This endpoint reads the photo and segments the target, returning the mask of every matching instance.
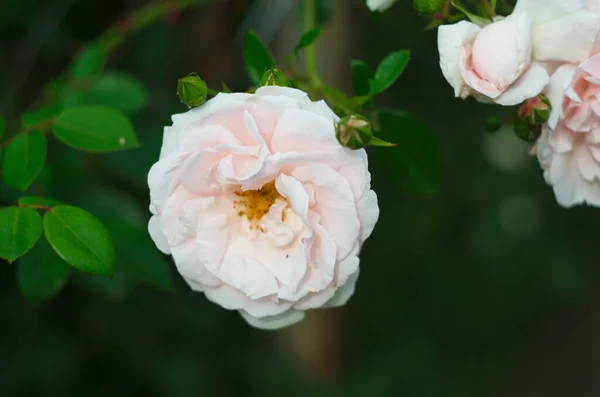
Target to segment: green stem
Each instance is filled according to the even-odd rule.
[[[188,8],[213,1],[215,0],[154,0],[132,12],[129,16],[123,19],[105,32],[93,42],[99,45],[104,50],[105,54],[108,54],[121,45],[124,41],[127,34],[135,33],[154,23],[156,20],[166,15],[170,12],[181,12]]]
[[[312,88],[318,89],[322,86],[322,82],[318,73],[316,61],[316,50],[314,42],[305,48],[305,63],[306,69]],[[304,31],[308,32],[316,27],[316,0],[304,0]]]
[[[144,6],[137,9],[114,25],[88,44],[89,45],[98,45],[107,56],[124,42],[128,35],[136,33],[153,23],[170,12],[180,12],[197,5],[211,2],[216,0],[153,0]],[[5,148],[13,137],[8,136],[2,141],[0,141],[0,149]],[[42,96],[41,102],[48,102],[48,99],[44,100]],[[51,124],[52,120],[45,120]],[[73,83],[67,80],[67,84]]]
[[[489,18],[494,18],[495,14],[495,1],[492,0],[492,5],[487,1],[489,0],[483,0],[482,2],[487,13]]]

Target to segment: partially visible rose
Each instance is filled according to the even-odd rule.
[[[368,8],[372,11],[383,11],[387,9],[392,6],[392,5],[397,0],[367,0],[367,4]]]
[[[440,66],[444,75],[453,88],[457,97],[465,98],[471,96],[483,102],[492,102],[506,106],[515,105],[540,93],[549,81],[546,63],[557,62],[577,62],[583,60],[589,53],[600,28],[600,22],[595,14],[586,8],[586,0],[519,0],[513,13],[505,18],[497,17],[494,22],[480,25],[464,21],[451,25],[440,26],[438,33],[438,45],[440,56]]]
[[[165,128],[160,158],[148,175],[152,217],[149,223],[149,232],[160,251],[172,255],[178,270],[193,290],[204,292],[207,298],[227,309],[238,310],[252,326],[269,329],[280,328],[301,320],[308,309],[342,305],[352,296],[359,271],[359,251],[366,238],[371,234],[379,214],[376,195],[371,189],[365,149],[353,150],[342,147],[335,138],[335,125],[339,119],[323,101],[313,102],[300,90],[276,86],[266,86],[258,89],[255,94],[219,94],[202,106],[173,117],[173,126]]]
[[[553,187],[558,203],[565,207],[586,203],[595,206],[600,206],[600,54],[596,54],[578,65],[564,65],[558,68],[551,78],[547,93],[553,107],[548,123],[543,126],[541,135],[534,148],[544,173],[545,180]]]

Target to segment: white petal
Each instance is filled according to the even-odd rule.
[[[218,287],[222,285],[222,281],[212,274],[204,265],[198,256],[198,248],[196,242],[191,240],[172,249],[173,258],[179,272],[192,289],[199,291],[203,291],[207,287]]]
[[[228,251],[233,251],[237,253],[227,253],[221,263],[206,263],[206,267],[215,275],[234,289],[242,293],[252,300],[256,300],[271,295],[277,294],[279,290],[279,286],[275,278],[261,263],[259,258],[251,258],[242,251],[239,255],[235,246],[237,244],[244,244],[248,241],[245,237],[232,242]]]
[[[173,126],[169,127],[165,127],[163,135],[163,143],[161,147],[160,159],[172,153],[179,145],[182,139],[186,137],[189,132],[191,123],[198,124],[203,120],[222,110],[237,106],[244,106],[247,100],[252,98],[252,94],[238,93],[230,94],[220,93],[202,106],[194,108],[184,113],[172,115]]]
[[[359,237],[360,225],[353,192],[346,179],[330,167],[322,164],[310,164],[293,169],[292,175],[299,180],[306,183],[311,183],[315,189],[316,206],[321,217],[321,223],[334,240],[338,248],[337,257],[339,259],[346,257]]]
[[[269,298],[256,299],[252,299],[228,285],[224,284],[216,288],[206,288],[204,292],[207,298],[213,302],[218,304],[226,309],[233,310],[243,310],[252,316],[257,317],[272,316],[280,314],[288,310],[293,305],[288,302],[275,302]]]
[[[335,137],[335,124],[325,117],[300,109],[291,109],[284,112],[277,124],[273,133],[273,138],[271,142],[271,148],[273,152],[303,152],[326,151],[334,152],[335,148],[340,146]]]
[[[256,90],[255,94],[260,97],[261,96],[283,96],[292,98],[299,101],[310,101],[307,93],[301,90],[289,87],[275,86],[262,86]]]
[[[357,203],[357,209],[361,227],[360,239],[362,243],[371,235],[379,216],[379,210],[377,196],[373,190],[368,190]]]
[[[240,312],[241,316],[253,327],[266,330],[274,330],[283,328],[294,324],[300,321],[304,318],[304,312],[291,309],[285,312],[275,316],[255,317],[242,310]]]
[[[309,197],[301,182],[295,178],[285,174],[281,174],[276,180],[275,185],[278,192],[284,197],[289,200],[296,214],[302,218],[302,220],[306,222],[308,215],[308,211]]]
[[[150,218],[148,225],[148,230],[151,237],[159,250],[165,254],[170,254],[170,248],[168,244],[167,240],[162,231],[160,227],[160,218],[155,215]]]
[[[470,90],[466,85],[462,77],[460,69],[460,57],[465,45],[472,43],[481,29],[476,25],[467,21],[463,21],[450,25],[443,25],[438,28],[438,47],[440,58],[440,67],[445,78],[454,89],[455,96],[464,98],[469,95]]]
[[[305,310],[323,307],[330,299],[332,299],[336,292],[336,290],[333,286],[328,289],[324,290],[314,293],[310,293],[297,302],[293,307],[300,310]]]
[[[549,77],[545,69],[540,64],[533,62],[520,78],[516,81],[502,94],[498,98],[494,99],[495,103],[505,106],[517,105],[527,99],[537,95],[542,91],[549,81]]]
[[[585,0],[518,0],[512,15],[517,15],[523,12],[528,12],[532,20],[532,24],[536,24],[551,21],[566,15],[574,13],[583,10],[585,7]]]
[[[533,55],[534,59],[542,61],[567,62],[576,63],[581,61],[588,57],[593,48],[600,26],[600,21],[597,16],[587,11],[581,11],[573,14],[566,15],[550,21],[534,25],[533,32]]]
[[[586,203],[593,206],[600,206],[600,184],[598,180],[591,181],[586,181],[581,173],[578,162],[579,161],[573,153],[556,154],[552,164],[551,175],[551,179],[557,201],[561,206],[569,208],[575,205]]]
[[[349,277],[346,283],[337,289],[334,295],[323,307],[336,307],[340,306],[345,305],[350,298],[353,294],[355,290],[355,285],[359,275],[359,270]]]
[[[552,106],[551,113],[548,120],[548,124],[551,129],[555,129],[561,117],[563,116],[562,111],[565,92],[572,82],[576,71],[576,67],[572,65],[563,65],[557,69],[551,77],[546,89],[545,93],[549,100]]]

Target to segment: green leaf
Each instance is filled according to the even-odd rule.
[[[226,93],[230,93],[232,92],[228,85],[223,81],[221,82],[222,92]]]
[[[103,152],[108,152],[138,147],[139,143],[129,120],[125,115],[114,109],[101,106],[77,106],[64,111],[55,119],[52,129],[56,137],[65,144],[79,150],[98,153]]]
[[[480,26],[480,27],[490,23],[492,19],[483,17],[474,14],[470,12],[464,7],[457,3],[458,2],[453,1],[452,4],[454,7],[463,13],[468,17],[470,21]]]
[[[393,147],[397,146],[397,144],[389,142],[386,141],[381,139],[374,136],[372,136],[368,144],[370,145],[368,146],[387,147]]]
[[[54,253],[46,241],[42,240],[29,252],[18,261],[16,272],[17,282],[20,290],[27,300],[34,304],[39,304],[57,294],[65,285],[68,280],[70,272],[70,267]]]
[[[345,93],[333,87],[324,85],[326,86],[321,87],[324,94],[326,101],[332,104],[344,104],[349,100],[345,94]]]
[[[432,14],[441,9],[442,9],[446,1],[447,0],[414,0],[414,6],[417,11],[424,13]]]
[[[318,38],[322,31],[320,28],[315,28],[303,34],[303,35],[296,46],[294,51],[297,57],[300,50],[310,45]]]
[[[441,170],[440,157],[440,152],[436,138],[427,126],[421,122],[404,113],[395,111],[381,111],[377,113],[380,136],[389,141],[394,142],[397,146],[390,148],[377,148],[376,158],[380,158],[383,164],[383,168],[390,173],[391,177],[404,189],[409,192],[429,195],[437,193],[439,186]]]
[[[111,277],[114,271],[115,248],[109,233],[101,222],[91,214],[79,208],[70,206],[57,206],[45,214],[43,222],[46,238],[57,254],[70,265],[84,272],[92,273]]]
[[[6,149],[2,165],[3,176],[7,184],[19,190],[24,191],[28,189],[41,171],[45,162],[47,146],[45,137],[40,131],[33,131],[29,133],[20,133],[14,137]]]
[[[45,197],[31,196],[24,196],[19,198],[18,202],[19,206],[25,207],[29,206],[40,207],[47,207],[51,208],[63,204],[63,203],[53,199]]]
[[[360,96],[369,94],[369,80],[373,77],[373,73],[368,65],[362,61],[358,60],[351,60],[352,77],[353,89],[355,95]]]
[[[0,116],[0,137],[1,139],[5,132],[5,118],[2,116]]]
[[[369,93],[372,95],[378,94],[384,91],[392,85],[399,77],[407,65],[410,59],[410,52],[406,50],[393,52],[383,59],[376,70],[374,78],[369,80]]]
[[[0,210],[0,257],[5,259],[11,262],[23,255],[34,246],[41,234],[42,230],[42,224],[40,216],[35,210],[26,208],[18,208],[13,206]]]
[[[141,82],[134,77],[126,74],[111,73],[104,75],[93,84],[89,93],[86,98],[86,102],[115,108],[127,112],[134,112],[143,108],[148,103],[148,92]]]
[[[268,49],[258,36],[251,29],[246,35],[245,39],[244,54],[244,59],[247,72],[250,79],[254,85],[258,85],[264,73],[276,65],[271,54]]]
[[[94,77],[100,74],[104,67],[106,60],[104,53],[98,45],[90,45],[81,49],[76,56],[70,66],[70,72],[71,76],[78,79]]]
[[[111,219],[106,220],[105,223],[111,235],[115,239],[118,256],[118,264],[126,268],[127,272],[132,275],[140,281],[153,287],[161,289],[171,289],[173,286],[173,281],[169,269],[170,267],[165,258],[155,247],[154,243],[150,239],[146,229],[142,229],[115,217]]]
[[[53,105],[40,108],[27,112],[22,115],[22,125],[24,128],[31,127],[41,123],[50,121],[60,112],[61,108],[59,105],[55,104]]]

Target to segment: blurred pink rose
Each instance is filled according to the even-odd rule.
[[[515,105],[540,93],[549,81],[547,69],[549,62],[579,62],[589,54],[600,27],[600,22],[595,14],[586,7],[586,0],[519,0],[512,14],[505,18],[497,17],[494,22],[478,24],[464,21],[451,25],[440,26],[438,33],[438,45],[442,72],[453,88],[457,97],[465,98],[471,95],[483,102],[492,102],[506,106]]]
[[[600,54],[597,53],[578,65],[564,65],[558,68],[551,78],[547,93],[553,107],[548,123],[543,126],[542,133],[534,148],[544,172],[544,176],[548,184],[552,185],[559,204],[566,207],[584,203],[600,207]]]
[[[208,299],[228,309],[238,310],[252,326],[275,330],[303,319],[303,311],[313,308],[342,305],[352,296],[359,271],[359,251],[366,238],[371,234],[379,214],[376,195],[371,189],[366,153],[363,149],[354,151],[342,147],[336,140],[334,123],[339,119],[323,101],[312,102],[304,92],[295,89],[270,86],[259,88],[255,94],[220,94],[202,106],[173,117],[173,125],[165,129],[160,159],[151,169],[148,178],[151,197],[149,231],[160,251],[172,255],[179,271],[193,290],[204,292]]]

